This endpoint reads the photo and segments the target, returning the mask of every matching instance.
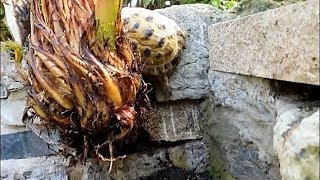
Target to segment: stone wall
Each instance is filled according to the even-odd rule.
[[[287,179],[302,179],[308,177],[312,179],[319,177],[319,170],[314,170],[308,175],[302,173],[295,177],[292,166],[287,165],[294,162],[282,157],[286,153],[295,153],[311,144],[318,144],[314,150],[319,153],[319,140],[306,145],[302,135],[297,135],[294,143],[286,146],[297,147],[293,152],[280,145],[273,146],[274,141],[279,144],[278,140],[273,140],[281,130],[274,128],[282,118],[281,113],[289,113],[293,109],[299,107],[298,115],[304,117],[303,112],[305,108],[312,112],[316,111],[319,106],[319,96],[314,94],[319,91],[319,20],[318,1],[307,1],[232,20],[219,23],[209,26],[209,54],[210,66],[208,76],[210,91],[209,99],[203,105],[201,129],[204,133],[204,138],[210,148],[211,166],[211,171],[216,177],[248,179],[280,179],[279,163],[277,154],[281,153],[280,163],[282,178]],[[313,133],[313,137],[319,137],[311,128],[320,128],[316,123],[308,126]],[[301,163],[296,162],[294,168],[302,172]],[[289,136],[282,135],[282,141],[286,141]],[[291,116],[285,116],[285,122],[290,121]],[[294,128],[294,125],[288,126],[286,130]],[[313,160],[314,167],[320,167]],[[309,159],[316,155],[306,155]],[[290,82],[277,81],[284,80]]]
[[[90,159],[84,164],[76,163],[57,155],[31,133],[21,126],[21,114],[24,108],[25,96],[24,91],[14,78],[7,80],[14,73],[12,63],[6,54],[2,54],[1,88],[8,91],[1,91],[1,137],[12,143],[1,143],[2,153],[10,151],[7,149],[20,147],[21,151],[1,157],[1,178],[6,179],[39,179],[43,178],[76,179],[243,179],[283,179],[291,179],[289,168],[290,163],[299,173],[306,163],[302,162],[314,163],[313,167],[320,166],[311,159],[316,159],[319,148],[316,139],[320,134],[313,133],[305,135],[314,139],[307,141],[301,141],[303,128],[315,129],[320,126],[315,120],[320,102],[319,74],[314,73],[315,69],[319,70],[318,57],[313,53],[320,48],[316,43],[319,39],[319,18],[316,10],[319,5],[319,1],[311,0],[241,18],[221,11],[209,5],[192,5],[174,6],[156,11],[175,20],[188,34],[187,49],[183,52],[180,63],[169,78],[169,82],[172,92],[169,101],[164,101],[161,90],[155,84],[155,116],[143,125],[148,138],[143,138],[123,160],[116,161],[112,174],[108,174],[109,163]],[[319,172],[315,168],[307,173],[300,173],[299,178],[319,178]],[[283,60],[283,53],[274,53],[256,56],[260,52],[273,52],[282,48],[289,55]],[[280,67],[288,70],[287,75],[277,76],[268,76],[278,71]],[[301,152],[300,161],[293,162],[294,154]],[[268,46],[258,38],[265,33]],[[301,23],[286,20],[298,16]],[[313,28],[302,31],[303,23]],[[279,23],[278,32],[273,28],[275,21]],[[297,37],[289,40],[277,37]],[[299,49],[299,55],[289,49]],[[296,147],[295,151],[288,151],[288,147]],[[298,143],[284,143],[292,139]],[[289,65],[294,65],[294,68],[284,68]],[[275,50],[274,42],[280,46]],[[313,56],[316,61],[309,61]],[[300,16],[305,10],[309,12]],[[307,122],[308,116],[313,120]],[[14,85],[19,88],[10,88]],[[250,42],[251,46],[245,46]],[[15,143],[10,140],[16,139]]]

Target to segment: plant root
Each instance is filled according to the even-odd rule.
[[[113,156],[113,148],[112,141],[108,141],[104,142],[104,143],[100,145],[95,147],[96,153],[98,156],[102,161],[106,161],[110,162],[109,169],[109,174],[111,173],[113,165],[113,162],[119,159],[123,159],[127,156],[125,155],[116,157],[115,159]],[[109,148],[109,150],[110,158],[107,158],[103,156],[103,155],[99,153],[99,149],[105,145],[108,144]]]

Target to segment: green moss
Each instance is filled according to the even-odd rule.
[[[5,42],[1,42],[0,47],[1,47],[1,51],[6,51],[15,53],[14,54],[15,60],[19,65],[20,67],[21,65],[21,64],[23,57],[23,47],[17,43],[12,41],[3,41]]]
[[[222,158],[223,156],[221,152],[217,147],[221,147],[214,139],[210,138],[209,138],[211,143],[210,144],[210,152],[209,150],[210,156],[210,164],[211,162],[209,169],[210,176],[211,176],[215,179],[228,180],[232,180],[234,179],[230,173],[228,171],[225,166],[225,163],[223,163],[227,161]]]
[[[210,123],[213,121],[207,120],[213,117],[213,111],[214,111],[212,107],[213,101],[214,100],[210,98],[201,105],[203,110],[204,109],[206,110],[202,112],[202,118],[203,118],[200,122],[200,126],[202,134],[203,132],[204,139],[208,145],[209,148],[210,160],[209,172],[211,177],[214,179],[228,180],[232,180],[234,179],[228,170],[227,171],[226,164],[227,160],[222,157],[224,157],[224,153],[222,148],[222,144],[218,142],[212,134],[212,129],[215,129],[213,125]]]
[[[0,20],[0,40],[1,42],[6,41],[12,39],[11,34],[9,30],[3,20]]]
[[[1,43],[3,41],[11,40],[12,39],[11,34],[8,28],[4,22],[5,12],[5,11],[2,1],[0,4],[0,39]]]
[[[237,9],[238,14],[242,15],[246,15],[260,12],[265,11],[269,9],[275,8],[276,6],[270,2],[265,0],[243,0],[240,5]]]
[[[209,172],[210,172],[210,176],[214,177],[214,179],[228,180],[232,180],[234,179],[230,174],[221,164],[217,163],[216,164],[212,163]]]
[[[278,0],[274,1],[264,0],[241,0],[239,4],[235,9],[238,14],[242,16],[256,13],[268,10],[268,9],[272,9],[287,5],[301,1],[304,1],[302,0]]]

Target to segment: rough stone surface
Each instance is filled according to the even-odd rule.
[[[183,145],[174,147],[173,148],[169,148],[169,157],[173,165],[178,168],[195,171],[195,172],[200,173],[204,172],[208,170],[209,162],[209,156],[208,149],[202,141],[197,141],[193,143],[187,143]]]
[[[202,119],[200,121],[200,126],[210,149],[211,167],[211,173],[218,177],[226,178],[255,179],[279,179],[278,163],[273,152],[272,143],[272,131],[276,114],[274,107],[273,109],[274,99],[270,94],[271,89],[269,80],[259,79],[260,78],[232,74],[220,72],[209,71],[209,82],[211,87],[212,97],[203,103]]]
[[[213,70],[236,73],[274,79],[319,85],[319,0],[311,0],[275,9],[230,21],[216,24],[209,27],[209,38],[210,66]]]
[[[318,102],[317,105],[312,108],[308,107],[292,107],[288,110],[278,115],[277,119],[277,123],[274,129],[274,147],[278,155],[280,163],[280,168],[281,174],[283,179],[290,179],[294,180],[307,179],[319,179],[319,106],[320,102]]]
[[[117,179],[139,179],[144,178],[149,179],[153,177],[157,172],[172,168],[176,168],[181,169],[180,176],[182,177],[176,177],[176,179],[183,179],[185,173],[190,172],[190,170],[194,174],[198,173],[202,173],[207,170],[208,162],[208,158],[205,158],[208,154],[207,150],[202,142],[198,141],[194,141],[182,145],[167,149],[163,148],[151,151],[132,154],[129,155],[121,161],[117,161],[114,165],[115,170],[111,173],[111,177]],[[106,171],[102,171],[102,169],[108,169],[110,164],[100,161],[99,162],[89,163],[88,167],[93,167],[83,171],[85,179],[94,179],[97,177],[106,177]],[[181,152],[185,152],[184,157],[185,158],[177,159],[176,158],[177,149],[181,150]],[[186,166],[181,166],[182,163]]]
[[[22,121],[23,114],[26,107],[26,98],[27,94],[25,90],[23,89],[19,89],[21,90],[16,90],[10,93],[10,96],[6,99],[1,99],[1,124],[10,125],[24,125]]]
[[[63,158],[59,157],[34,157],[36,158],[18,159],[14,159],[1,161],[1,179],[6,179],[10,180],[15,179],[22,179],[20,180],[29,179],[58,179],[67,180],[68,178],[64,166],[63,167],[64,162]]]
[[[200,125],[200,131],[204,133],[204,139],[209,148],[211,162],[210,169],[211,173],[216,177],[224,178],[253,179],[281,179],[278,160],[273,147],[273,129],[276,122],[277,115],[286,111],[294,105],[302,106],[305,101],[313,101],[320,100],[320,86],[301,84],[274,80],[270,80],[249,76],[233,74],[209,70],[209,81],[211,93],[210,97],[202,103],[199,123]]]
[[[150,135],[150,139],[154,141],[175,141],[192,139],[196,139],[201,137],[199,130],[200,130],[199,125],[200,111],[199,102],[193,101],[195,102],[173,102],[169,104],[156,104],[154,111],[155,112],[153,117],[147,120],[144,124],[145,129],[147,130]]]
[[[232,16],[217,9],[212,6],[201,4],[196,4],[192,5],[186,5],[174,6],[156,11],[174,20],[188,34],[187,41],[187,48],[182,52],[181,60],[176,69],[173,70],[173,74],[169,78],[169,85],[172,90],[172,93],[169,99],[171,100],[184,99],[199,99],[207,96],[208,92],[207,72],[209,64],[208,58],[209,56],[207,38],[207,29],[209,25],[232,18]],[[163,97],[159,88],[157,88],[157,101],[163,101]]]

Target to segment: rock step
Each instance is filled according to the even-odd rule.
[[[310,0],[308,1],[299,3],[275,9],[225,22],[214,24],[208,27],[210,68],[213,70],[255,76],[265,78],[310,84],[319,85],[319,0]]]
[[[109,162],[105,162],[98,160],[88,159],[85,164],[76,161],[72,166],[70,161],[61,156],[57,155],[35,157],[31,157],[22,159],[17,159],[1,160],[1,179],[113,179],[156,179],[156,177],[167,178],[177,176],[173,179],[187,179],[193,177],[202,177],[205,179],[209,179],[207,170],[209,163],[209,158],[208,149],[202,141],[192,141],[184,144],[166,148],[160,148],[148,151],[131,154],[128,154],[123,160],[119,160],[114,163],[113,168],[114,169],[110,175],[108,172],[109,166]]]

